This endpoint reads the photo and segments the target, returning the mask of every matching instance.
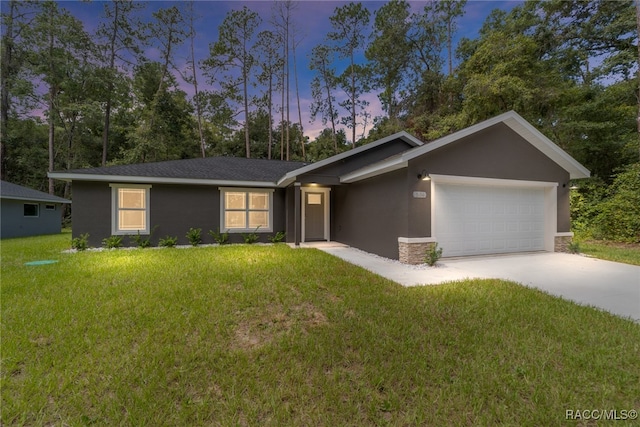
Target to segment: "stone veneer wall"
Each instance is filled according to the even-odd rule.
[[[399,262],[407,264],[421,264],[425,263],[426,252],[431,249],[435,242],[418,243],[411,243],[399,242]]]
[[[569,252],[569,245],[572,241],[572,237],[570,236],[556,236],[554,242],[554,251],[557,252]]]

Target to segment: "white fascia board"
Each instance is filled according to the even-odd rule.
[[[278,187],[283,187],[287,186],[294,181],[296,177],[302,174],[310,172],[346,158],[350,157],[397,139],[400,139],[409,144],[417,147],[423,145],[424,143],[405,131],[402,131],[375,141],[330,157],[320,161],[289,172],[277,182]]]
[[[421,147],[409,151],[403,155],[403,158],[408,161],[476,133],[502,122],[508,126],[544,154],[568,172],[571,179],[589,178],[590,174],[588,170],[514,111],[507,112],[436,140]]]
[[[234,187],[271,188],[277,187],[274,182],[252,181],[237,181],[223,180],[201,179],[177,178],[152,177],[132,176],[99,175],[95,174],[55,173],[47,173],[50,178],[58,179],[68,181],[78,180],[85,181],[97,181],[113,183],[129,183],[152,184],[184,184],[201,185],[224,186]]]
[[[72,203],[71,201],[67,200],[54,200],[43,198],[32,198],[13,196],[1,196],[0,199],[18,200],[25,201],[30,201],[44,203],[53,203],[68,204]]]
[[[570,179],[577,179],[588,178],[591,172],[588,170],[570,155],[520,116],[513,112],[513,115],[503,122],[524,138],[540,151],[553,160],[571,174]]]
[[[409,163],[398,157],[393,159],[359,169],[353,172],[344,175],[340,177],[340,183],[351,183],[359,181],[382,174],[407,167]]]

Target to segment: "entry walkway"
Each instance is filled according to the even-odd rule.
[[[311,244],[306,246],[316,248],[350,262],[405,286],[430,285],[469,278],[496,278],[514,281],[584,305],[591,305],[621,316],[640,321],[640,266],[631,265],[601,260],[584,256],[561,253],[538,252],[532,253],[446,259],[439,261],[436,267],[429,267],[425,265],[412,266],[364,252],[360,250],[331,242],[320,244]]]

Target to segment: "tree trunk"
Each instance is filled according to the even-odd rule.
[[[638,110],[637,124],[638,136],[638,158],[640,162],[640,41],[637,42],[638,56],[638,76],[636,84],[639,85],[637,94]],[[640,0],[636,0],[635,3],[636,7],[636,11],[637,27],[638,34],[640,34]]]
[[[110,115],[112,104],[112,94],[114,85],[113,82],[114,75],[110,74],[107,93],[107,99],[105,109],[105,113],[103,135],[102,166],[106,166],[109,141]],[[110,58],[109,69],[112,74],[115,69],[115,45],[117,36],[119,20],[119,3],[114,1],[114,8],[113,31],[110,40]]]
[[[55,118],[54,108],[56,93],[55,83],[51,82],[49,86],[48,113],[48,155],[49,159],[48,168],[49,173],[54,171],[54,145],[55,139],[54,116]],[[49,42],[50,73],[51,71],[53,73],[55,66],[53,62],[54,48],[53,20],[53,16],[50,17]],[[48,178],[48,192],[53,195],[55,191],[54,181],[53,178]]]
[[[297,104],[299,123],[300,128],[299,131],[300,142],[302,151],[302,155],[303,161],[306,161],[305,144],[304,145],[303,127],[302,122],[300,100],[299,91],[297,70],[296,57],[296,44],[295,40],[292,40],[293,52],[294,75],[296,91]]]
[[[195,36],[193,2],[192,0],[190,3],[190,39],[192,75],[194,88],[194,101],[196,109],[197,120],[202,158],[206,158],[206,147],[202,125],[202,111],[198,94],[199,93],[198,89],[197,76],[196,64],[194,50],[194,42]]]
[[[6,143],[6,139],[8,135],[8,124],[10,103],[9,88],[9,78],[12,74],[12,58],[14,38],[13,29],[13,22],[16,4],[16,1],[11,1],[9,5],[10,9],[6,26],[6,33],[2,40],[2,58],[0,62],[1,69],[0,74],[0,89],[1,93],[0,110],[0,179],[6,180],[6,164],[7,160]]]

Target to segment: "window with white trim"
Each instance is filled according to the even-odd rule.
[[[272,231],[273,211],[273,189],[252,189],[230,188],[220,188],[221,200],[221,224],[220,229],[231,232],[257,231]]]
[[[112,190],[112,234],[116,235],[133,234],[149,234],[150,231],[149,220],[150,185],[111,184]]]

